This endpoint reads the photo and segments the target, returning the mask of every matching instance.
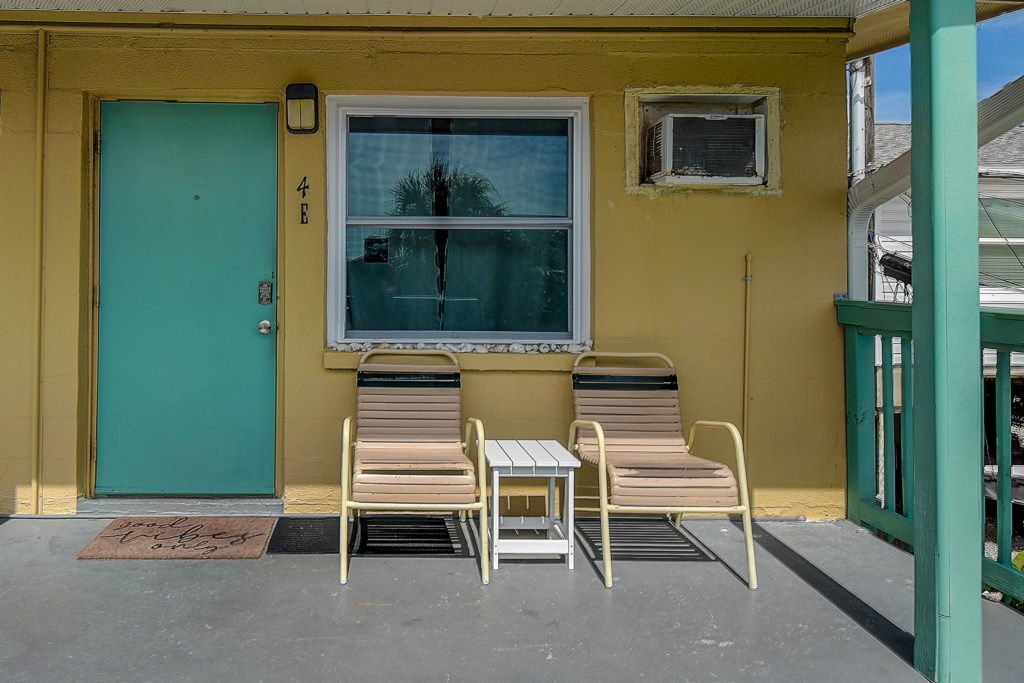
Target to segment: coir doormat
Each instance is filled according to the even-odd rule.
[[[264,553],[276,520],[272,517],[131,517],[114,520],[78,554],[77,559],[257,559]]]

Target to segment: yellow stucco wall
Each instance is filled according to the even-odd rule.
[[[369,19],[363,29],[339,33],[207,35],[197,31],[151,32],[120,27],[114,35],[51,33],[48,51],[41,451],[42,512],[74,512],[77,497],[87,493],[90,428],[91,166],[92,98],[280,101],[287,83],[313,81],[323,94],[580,95],[590,97],[592,334],[599,351],[654,350],[671,355],[678,365],[685,419],[741,419],[744,253],[753,254],[749,471],[755,514],[839,517],[845,506],[843,352],[831,295],[845,289],[845,166],[844,23],[834,21],[756,22],[759,31],[715,33],[691,30],[709,22],[664,22],[657,32],[605,30],[629,24],[610,22],[596,30],[527,33],[512,30],[462,33],[407,18],[407,31],[377,30],[397,23]],[[339,509],[340,419],[354,410],[353,355],[324,352],[326,265],[325,132],[310,136],[281,135],[280,250],[281,297],[280,473],[286,510],[298,513]],[[704,191],[640,194],[626,192],[625,91],[686,84],[771,86],[782,89],[781,196],[750,196]],[[0,300],[0,512],[30,512],[35,263],[34,216],[36,34],[29,27],[2,26],[13,16],[0,14],[0,266],[4,295]],[[484,419],[489,437],[564,438],[571,410],[568,357],[463,356],[465,413]],[[299,225],[296,186],[304,175],[312,186],[309,225]],[[729,444],[707,436],[708,455],[725,455]],[[832,31],[787,33],[790,25]]]

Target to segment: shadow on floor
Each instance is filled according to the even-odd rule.
[[[913,667],[914,655],[914,636],[895,624],[761,526],[755,522],[754,531],[756,543],[838,608],[904,661]]]

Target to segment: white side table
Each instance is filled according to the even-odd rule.
[[[569,570],[574,568],[574,473],[581,463],[559,443],[553,440],[487,440],[485,448],[487,462],[492,472],[492,507],[490,531],[492,566],[498,568],[500,555],[553,554],[565,555]],[[511,517],[499,516],[498,508],[501,477],[539,477],[548,479],[548,508],[546,516],[532,517]],[[562,508],[562,519],[555,516],[555,482],[557,478],[566,478],[565,497]],[[500,530],[524,530],[546,532],[546,538],[533,533],[524,538],[501,538]]]

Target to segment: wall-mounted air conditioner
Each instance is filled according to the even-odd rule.
[[[711,114],[674,113],[661,116],[647,127],[646,147],[647,179],[657,184],[711,184],[756,185],[765,183],[765,118],[763,114]]]

